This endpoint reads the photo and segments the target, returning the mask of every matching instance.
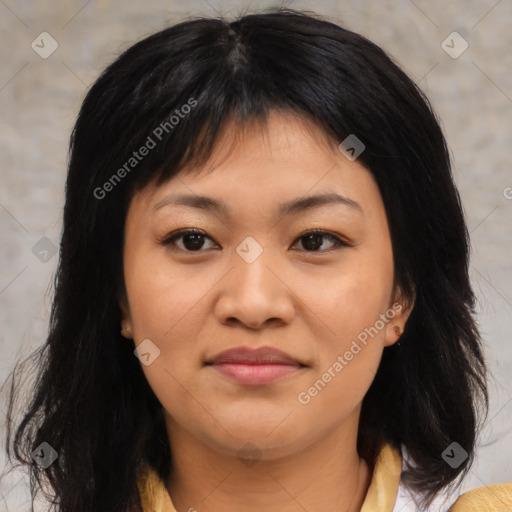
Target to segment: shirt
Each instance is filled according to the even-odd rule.
[[[420,510],[416,503],[415,498],[399,479],[405,466],[406,450],[403,459],[397,448],[386,442],[382,447],[376,462],[368,490],[360,512],[416,512]],[[460,495],[452,505],[446,505],[446,498],[437,498],[429,508],[427,512],[512,512],[512,483],[504,483],[477,488]],[[144,512],[177,512],[174,506],[164,483],[156,472],[147,462],[143,461],[139,468],[137,484]]]

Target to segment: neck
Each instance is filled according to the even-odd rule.
[[[166,485],[176,510],[210,512],[221,510],[231,512],[242,510],[246,512],[260,512],[264,510],[270,512],[303,512],[307,510],[322,510],[336,512],[360,512],[371,480],[371,470],[363,459],[359,457],[356,447],[357,427],[354,435],[347,435],[355,430],[343,428],[328,433],[315,443],[302,450],[277,458],[270,458],[270,454],[258,452],[260,459],[243,463],[235,453],[227,454],[206,446],[170,420],[168,424],[168,430],[173,462],[173,471]]]

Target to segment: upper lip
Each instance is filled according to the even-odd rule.
[[[285,352],[271,347],[264,346],[258,348],[240,347],[224,350],[212,358],[206,361],[206,364],[223,364],[223,363],[260,365],[269,364],[299,365],[306,366]]]

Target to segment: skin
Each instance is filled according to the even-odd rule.
[[[309,389],[365,329],[373,325],[395,302],[405,303],[394,286],[393,256],[387,219],[379,190],[370,172],[357,161],[349,161],[315,124],[290,114],[272,112],[266,130],[252,122],[243,131],[230,122],[207,167],[186,169],[160,187],[148,186],[133,197],[125,224],[124,267],[126,294],[120,301],[125,336],[138,344],[149,338],[161,352],[149,366],[141,365],[147,380],[163,406],[175,470],[165,485],[178,512],[199,511],[293,512],[314,510],[359,512],[370,484],[372,468],[357,454],[356,445],[361,403],[377,371],[384,348],[399,340],[394,325],[403,330],[412,307],[406,306],[373,337],[320,392],[305,405],[298,401],[298,394]],[[266,386],[249,388],[226,378],[203,362],[221,351],[242,345],[253,347],[268,345],[283,350],[308,366]],[[335,192],[357,202],[362,210],[343,204],[332,204],[286,216],[275,213],[280,203],[323,192]],[[165,196],[178,193],[209,196],[227,203],[233,218],[187,206],[170,204],[151,211]],[[206,232],[202,246],[182,236],[166,247],[157,240],[181,228],[195,228]],[[235,250],[250,235],[264,251],[249,264]],[[316,249],[303,234],[314,228],[325,230],[351,245],[338,247],[328,235],[318,239]],[[257,462],[251,465],[238,451],[249,442],[257,448]]]

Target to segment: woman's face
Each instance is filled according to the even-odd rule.
[[[340,151],[327,145],[318,127],[306,125],[294,116],[272,113],[265,133],[252,124],[228,153],[231,131],[227,130],[207,168],[184,171],[157,189],[149,186],[134,196],[128,211],[125,230],[124,269],[127,298],[121,306],[137,346],[144,340],[141,362],[147,380],[165,410],[168,432],[183,431],[202,444],[226,454],[236,454],[248,441],[256,446],[261,457],[274,458],[303,450],[337,428],[352,440],[357,430],[361,402],[376,373],[384,347],[399,340],[393,326],[404,327],[408,311],[396,304],[401,300],[393,295],[393,257],[387,220],[380,192],[371,174],[357,160],[349,161]],[[241,347],[271,347],[286,352],[303,366],[205,364],[223,350]],[[204,195],[223,206],[217,209],[170,202],[171,197],[181,195],[195,199]],[[158,241],[184,228],[200,230],[203,236],[180,235],[165,246]],[[334,201],[303,201],[315,195],[336,194],[345,199]],[[314,229],[328,232],[322,235],[306,236]],[[298,201],[296,208],[282,208]],[[283,375],[270,381],[270,375]]]

